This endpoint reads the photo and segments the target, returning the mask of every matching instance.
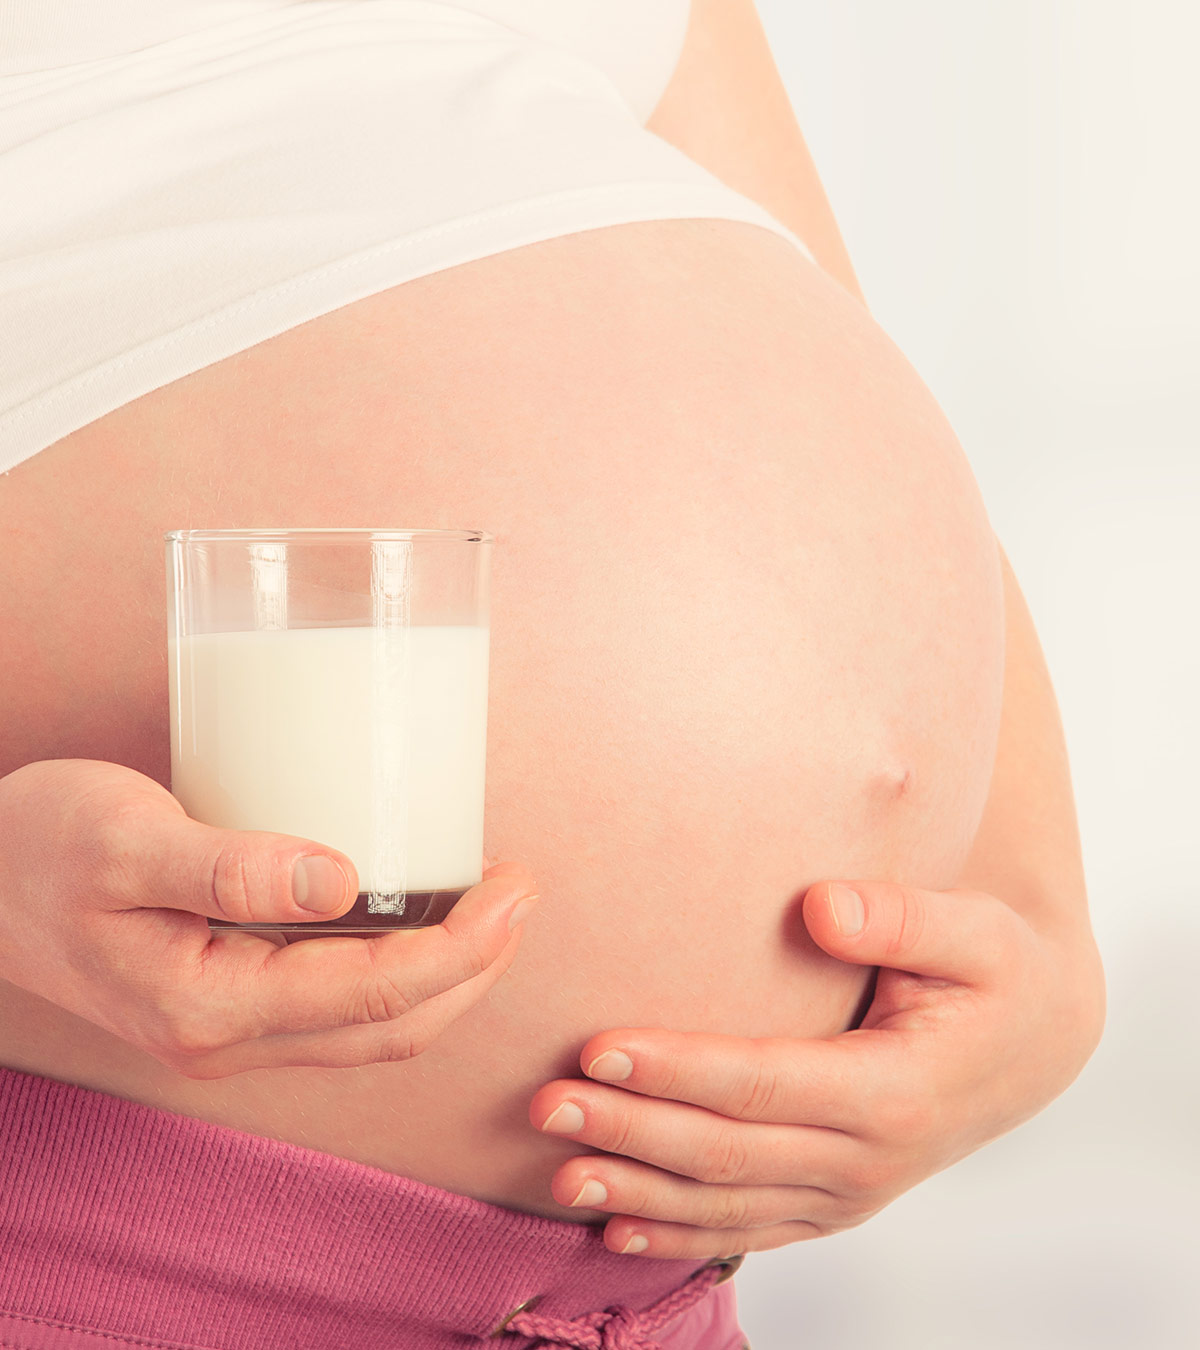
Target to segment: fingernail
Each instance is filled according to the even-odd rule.
[[[579,1106],[572,1102],[568,1101],[561,1104],[544,1122],[541,1128],[544,1132],[571,1134],[581,1130],[584,1124],[584,1115]]]
[[[348,879],[339,865],[327,855],[306,855],[297,859],[293,869],[292,886],[294,900],[297,906],[311,912],[328,913],[341,908],[347,891]]]
[[[865,918],[865,910],[863,902],[858,893],[846,887],[834,884],[830,888],[830,900],[835,923],[842,936],[854,936],[863,929]]]
[[[646,1250],[649,1244],[647,1238],[641,1234],[632,1234],[621,1249],[621,1254],[630,1254],[639,1253]]]
[[[585,1071],[589,1077],[608,1082],[617,1082],[627,1080],[633,1072],[633,1062],[627,1054],[618,1050],[608,1050],[593,1059]]]
[[[538,893],[520,900],[510,914],[508,924],[509,931],[513,930],[528,914],[540,898]]]
[[[607,1200],[608,1194],[604,1185],[596,1179],[589,1179],[583,1185],[570,1204],[576,1206],[594,1207],[604,1204]]]

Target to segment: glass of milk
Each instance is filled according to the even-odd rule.
[[[182,530],[166,533],[172,792],[192,818],[215,827],[287,833],[335,848],[354,860],[360,889],[353,908],[340,918],[316,922],[244,924],[210,920],[209,927],[266,930],[300,936],[363,934],[438,924],[464,892],[481,879],[482,860],[489,636],[488,591],[491,535],[473,530],[301,528]]]

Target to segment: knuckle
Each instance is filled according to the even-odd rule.
[[[895,1168],[885,1160],[869,1160],[858,1163],[847,1171],[844,1181],[844,1189],[852,1207],[857,1208],[873,1204],[876,1197],[888,1193],[894,1183]]]
[[[255,898],[270,894],[270,880],[269,873],[262,860],[255,857],[240,843],[229,843],[221,848],[214,861],[210,881],[211,901],[220,913],[233,922],[250,922],[257,916]]]
[[[755,1207],[746,1192],[740,1188],[732,1188],[715,1193],[711,1225],[723,1229],[740,1229],[758,1226],[758,1218],[754,1211]]]
[[[678,1094],[685,1092],[687,1086],[684,1072],[680,1062],[675,1056],[654,1056],[651,1088],[656,1095],[667,1098],[676,1098]]]
[[[878,1106],[873,1123],[875,1133],[881,1137],[908,1145],[925,1139],[933,1132],[932,1114],[929,1109],[918,1101],[910,1098],[898,1097]]]
[[[86,824],[78,823],[76,838],[87,849],[93,869],[94,885],[105,894],[123,894],[128,890],[131,877],[136,875],[144,810],[140,803],[120,800],[95,803],[89,812]]]
[[[899,912],[897,923],[886,944],[886,951],[889,956],[900,956],[910,951],[920,943],[926,922],[926,913],[924,903],[919,893],[911,887],[902,886],[898,888]]]
[[[222,1033],[217,1024],[211,1009],[184,1002],[177,1002],[158,1009],[153,1043],[156,1051],[160,1056],[164,1054],[180,1066],[180,1070],[201,1068],[204,1060],[234,1043],[234,1038]]]
[[[360,1005],[363,1015],[361,1019],[371,1023],[382,1023],[396,1020],[411,1011],[413,1007],[412,1001],[387,972],[380,972],[363,987]]]
[[[602,1133],[605,1142],[603,1146],[607,1151],[628,1156],[635,1156],[638,1148],[639,1132],[631,1113],[619,1109],[615,1114],[607,1112],[603,1118]],[[589,1118],[595,1114],[589,1110]]]
[[[733,1115],[750,1121],[760,1121],[772,1118],[778,1108],[780,1089],[778,1077],[773,1065],[764,1058],[757,1058],[746,1065],[743,1079],[734,1090],[731,1108]]]
[[[189,1019],[172,1022],[159,1043],[179,1062],[194,1064],[224,1046],[200,1021]]]
[[[384,1063],[394,1063],[405,1062],[416,1057],[428,1048],[429,1039],[401,1032],[390,1035],[384,1039],[374,1057],[375,1062]]]
[[[198,1041],[185,1037],[178,1040],[171,1032],[143,1041],[142,1048],[160,1062],[181,1076],[194,1079],[202,1079],[215,1076],[211,1071],[210,1050],[203,1048]]]
[[[126,798],[99,798],[80,805],[76,813],[75,826],[88,826],[94,839],[106,855],[119,855],[133,845],[137,837],[139,821],[145,812],[141,804]]]
[[[353,1021],[376,1023],[389,1022],[402,1017],[416,1006],[412,996],[399,984],[395,973],[381,956],[377,943],[367,943],[370,968],[367,977],[359,987]]]
[[[488,970],[491,964],[487,950],[473,943],[464,947],[461,958],[461,965],[463,973],[459,983],[478,977]]]
[[[745,1149],[737,1133],[728,1129],[717,1129],[695,1155],[696,1179],[707,1182],[729,1184],[742,1179],[746,1161]]]
[[[496,936],[491,930],[476,923],[468,923],[463,927],[449,926],[444,922],[424,930],[428,945],[425,950],[428,960],[436,961],[439,971],[453,972],[453,984],[462,983],[485,972],[499,953],[491,947],[492,938]]]

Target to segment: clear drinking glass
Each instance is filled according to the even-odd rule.
[[[329,921],[240,924],[210,919],[209,928],[240,928],[302,936],[365,934],[437,924],[482,874],[489,623],[488,593],[491,534],[470,530],[302,528],[179,530],[166,533],[172,792],[192,818],[216,827],[288,833],[337,849],[354,860],[361,887],[352,910]]]

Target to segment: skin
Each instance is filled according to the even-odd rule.
[[[542,894],[507,974],[415,1060],[335,1068],[301,1063],[197,1080],[28,991],[4,988],[2,1062],[368,1163],[476,1197],[579,1221],[600,1217],[558,1204],[551,1176],[580,1146],[531,1129],[527,1106],[542,1084],[572,1071],[587,1039],[609,1026],[642,1025],[745,1036],[837,1033],[856,1015],[870,972],[833,961],[808,938],[798,907],[804,889],[832,871],[948,886],[966,859],[986,797],[1001,697],[1001,594],[997,555],[963,454],[923,385],[855,300],[776,235],[732,221],[650,222],[565,237],[418,280],[338,310],[127,405],[15,469],[3,482],[0,528],[15,586],[2,597],[8,707],[0,769],[52,758],[112,760],[169,785],[161,532],[274,519],[340,525],[381,518],[488,527],[496,536],[485,843],[490,855],[524,863]],[[901,540],[885,570],[864,540]]]
[[[838,885],[823,883],[808,889],[803,908],[807,928],[822,948],[846,961],[880,964],[873,1000],[859,1028],[837,1037],[812,1041],[698,1036],[636,1028],[607,1030],[583,1048],[580,1065],[589,1078],[621,1082],[623,1089],[566,1081],[547,1085],[531,1103],[531,1120],[544,1129],[565,1101],[579,1103],[585,1120],[569,1137],[627,1158],[575,1158],[557,1172],[553,1191],[568,1203],[586,1201],[617,1213],[604,1234],[611,1249],[663,1257],[727,1255],[833,1233],[864,1221],[910,1187],[1029,1118],[1072,1082],[1099,1041],[1104,1019],[1104,979],[1089,923],[1064,740],[1050,681],[1027,607],[1005,559],[1007,638],[1003,719],[988,804],[959,888],[937,894],[870,880],[850,880],[860,904],[834,905]]]
[[[891,877],[915,889],[952,887],[970,854],[989,789],[1002,700],[1003,589],[999,556],[965,459],[933,400],[848,287],[754,227],[704,221],[647,223],[563,238],[438,274],[351,305],[133,402],[17,468],[0,487],[0,533],[13,586],[2,598],[10,710],[0,731],[0,772],[47,757],[110,759],[169,784],[161,637],[161,530],[286,516],[295,524],[355,524],[382,517],[491,528],[498,538],[492,680],[487,816],[489,853],[527,861],[544,897],[504,978],[414,1061],[332,1069],[298,1065],[197,1080],[26,990],[3,988],[3,1062],[373,1164],[499,1203],[588,1222],[608,1217],[550,1191],[556,1169],[590,1150],[531,1128],[527,1113],[540,1085],[570,1073],[604,1027],[638,1026],[748,1038],[832,1037],[856,1020],[871,970],[833,960],[809,933],[800,899],[823,876]]]
[[[584,1046],[578,1067],[589,1078],[620,1083],[623,1090],[568,1079],[548,1084],[531,1101],[530,1122],[607,1152],[571,1159],[554,1176],[553,1193],[566,1204],[600,1206],[616,1214],[604,1231],[610,1249],[661,1257],[724,1256],[831,1233],[862,1222],[906,1190],[1037,1113],[1072,1082],[1100,1041],[1105,1015],[1104,977],[1091,926],[1065,739],[1049,673],[1021,587],[1001,548],[1006,632],[1002,720],[987,805],[957,889],[935,893],[874,880],[847,882],[861,899],[848,925],[833,906],[833,882],[810,887],[802,909],[807,929],[821,948],[844,961],[881,966],[870,1007],[857,1028],[831,1040],[748,1039],[637,1028],[607,1030]],[[866,303],[750,0],[695,0],[684,58],[650,126],[767,207],[809,242],[826,272]]]

